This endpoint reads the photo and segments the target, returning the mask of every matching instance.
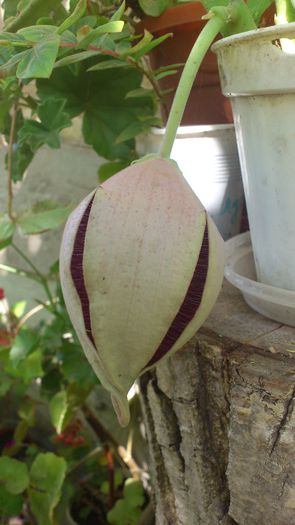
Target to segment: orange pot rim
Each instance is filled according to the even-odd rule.
[[[178,5],[167,9],[163,14],[158,17],[147,16],[139,24],[140,29],[146,29],[152,33],[155,33],[164,31],[168,31],[179,26],[184,26],[184,25],[202,21],[202,16],[206,14],[206,10],[199,1]]]

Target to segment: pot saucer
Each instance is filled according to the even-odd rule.
[[[225,276],[230,283],[240,290],[246,302],[256,311],[265,316],[284,324],[295,327],[295,291],[291,291],[264,284],[257,281],[254,260],[249,232],[238,235],[226,242],[226,257]]]

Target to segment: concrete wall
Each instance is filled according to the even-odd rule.
[[[99,165],[105,162],[92,149],[84,145],[69,133],[65,135],[63,144],[60,150],[54,150],[44,147],[39,150],[29,168],[24,181],[16,185],[14,203],[15,209],[29,209],[33,203],[42,200],[50,199],[64,203],[77,203],[95,187],[98,181],[97,172]],[[19,234],[14,238],[17,245],[33,260],[35,265],[42,271],[46,273],[53,262],[58,258],[62,228],[44,234],[25,237]],[[30,307],[37,305],[33,298],[43,299],[45,298],[42,288],[34,282],[19,276],[0,271],[0,287],[4,288],[10,304],[20,300],[26,299]],[[0,213],[6,213],[7,187],[7,175],[4,169],[4,150],[3,146],[0,150],[0,167],[1,171],[0,186]],[[6,264],[29,269],[13,249],[9,248],[0,252],[0,262]]]

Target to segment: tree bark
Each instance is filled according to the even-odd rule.
[[[264,318],[251,310],[233,288],[226,285],[213,313],[195,338],[168,360],[141,378],[141,395],[149,445],[157,525],[295,525],[295,415],[294,411],[295,385],[295,330]]]

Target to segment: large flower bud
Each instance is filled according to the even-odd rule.
[[[65,228],[60,255],[62,289],[69,314],[88,359],[104,387],[110,391],[119,422],[124,426],[129,423],[128,391],[137,377],[180,348],[192,337],[207,317],[217,298],[223,278],[224,255],[223,242],[213,222],[198,199],[192,191],[174,162],[161,159],[150,159],[135,164],[107,180],[81,202],[71,215]]]

